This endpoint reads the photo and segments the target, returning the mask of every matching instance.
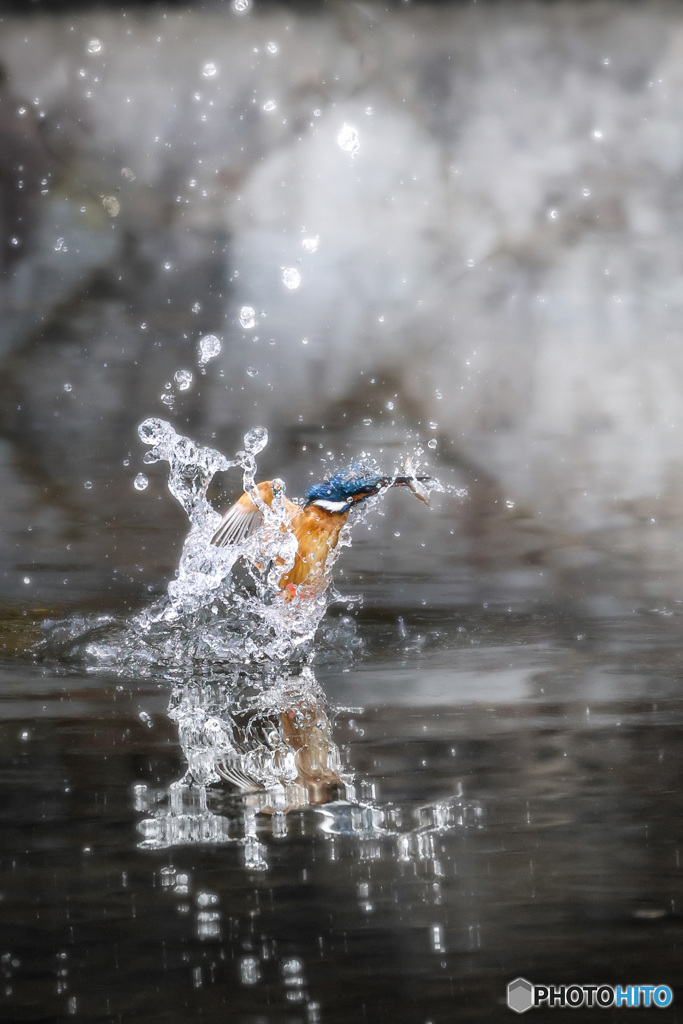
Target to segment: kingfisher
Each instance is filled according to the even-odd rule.
[[[360,463],[355,463],[345,469],[335,472],[310,488],[301,502],[293,502],[284,495],[284,486],[280,480],[263,481],[257,485],[258,494],[264,505],[271,507],[276,498],[281,502],[298,545],[293,564],[282,576],[279,582],[281,596],[289,602],[296,596],[305,597],[319,592],[326,582],[327,559],[337,546],[341,531],[352,510],[380,491],[395,486],[407,486],[421,501],[429,502],[420,484],[431,482],[431,477],[409,475],[385,476]],[[212,544],[219,547],[237,544],[254,534],[263,523],[262,511],[248,493],[244,493],[227,511],[211,540]]]

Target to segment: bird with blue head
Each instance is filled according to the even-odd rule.
[[[428,501],[420,486],[431,481],[431,477],[408,475],[385,476],[365,463],[356,462],[346,468],[335,472],[310,488],[300,503],[291,502],[283,493],[283,486],[280,480],[263,481],[256,486],[262,504],[270,508],[277,497],[282,503],[290,529],[298,544],[293,564],[282,576],[279,582],[281,596],[287,601],[316,594],[326,585],[328,562],[338,543],[341,531],[352,509],[383,490],[396,486],[407,486],[420,500]],[[219,547],[240,543],[256,532],[263,523],[263,511],[247,492],[227,510],[210,543]]]

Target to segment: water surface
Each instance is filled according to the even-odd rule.
[[[369,599],[349,626],[344,607],[327,613],[335,629],[346,630],[348,658],[321,643],[315,678],[327,701],[331,741],[338,749],[351,798],[275,813],[250,811],[251,795],[224,781],[201,790],[176,786],[187,768],[175,721],[167,715],[172,684],[160,674],[137,679],[7,655],[2,666],[2,816],[0,961],[3,1020],[209,1020],[245,1022],[439,1021],[508,1019],[506,984],[520,974],[537,983],[667,983],[681,996],[681,725],[679,612],[635,608],[611,617],[537,606],[393,606],[376,597],[369,574]],[[148,825],[176,816],[169,846]],[[208,814],[225,822],[218,832],[198,831],[197,821]],[[662,1017],[678,1019],[676,1000]]]

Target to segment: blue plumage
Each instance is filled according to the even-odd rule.
[[[336,472],[322,482],[311,487],[304,498],[306,506],[319,501],[338,503],[344,503],[350,505],[357,501],[376,493],[390,482],[388,478],[379,474],[372,467],[359,463],[355,463],[345,469]]]

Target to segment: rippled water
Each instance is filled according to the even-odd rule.
[[[173,607],[173,592],[134,616],[95,614],[96,591],[57,626],[41,610],[7,606],[4,612],[0,741],[3,801],[0,864],[0,996],[3,1020],[181,1021],[226,1020],[249,1024],[367,1021],[436,1022],[508,1019],[506,984],[519,975],[538,983],[667,983],[676,997],[662,1017],[676,1021],[681,995],[682,803],[680,606],[608,600],[557,606],[499,581],[496,600],[464,601],[462,580],[445,564],[429,581],[393,566],[367,565],[359,576],[366,602],[332,604],[301,657],[184,661],[180,656],[187,618],[153,635],[171,655],[140,645],[140,625],[151,610]],[[206,624],[200,617],[184,638],[190,649]],[[610,1010],[581,1011],[611,1020]]]

